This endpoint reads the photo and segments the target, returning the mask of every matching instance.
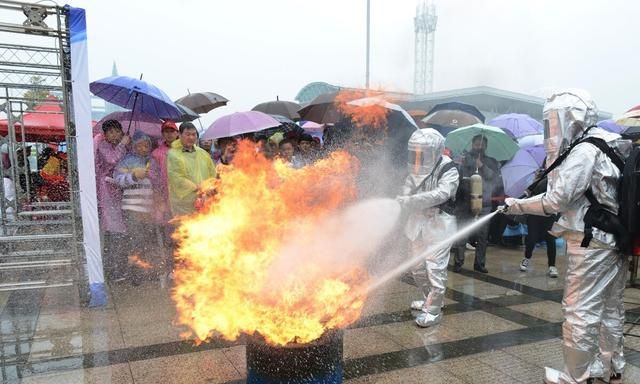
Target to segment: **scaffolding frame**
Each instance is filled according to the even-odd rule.
[[[76,132],[74,119],[71,71],[70,38],[67,10],[63,7],[41,3],[36,4],[10,0],[0,0],[0,91],[1,118],[7,119],[7,135],[1,139],[0,156],[7,158],[0,166],[0,177],[12,179],[16,199],[6,200],[4,188],[0,188],[0,291],[6,291],[77,286],[81,300],[86,303],[88,282],[83,244],[80,204]],[[62,114],[64,118],[64,135],[67,148],[68,169],[66,180],[69,186],[69,201],[57,202],[42,201],[36,194],[26,144],[29,139],[29,128],[24,125],[24,117],[27,112],[31,114]],[[43,111],[34,110],[33,104],[58,106],[61,112],[47,110]]]

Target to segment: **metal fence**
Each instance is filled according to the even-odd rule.
[[[82,246],[82,224],[80,216],[75,131],[73,119],[70,67],[70,45],[66,9],[47,3],[32,4],[13,1],[0,1],[0,136],[0,173],[5,187],[0,189],[0,291],[21,290],[86,284],[84,252]],[[54,153],[60,142],[66,143],[67,153],[53,155],[59,165],[58,170],[53,169],[52,178],[41,170],[45,159],[40,155],[49,146]]]

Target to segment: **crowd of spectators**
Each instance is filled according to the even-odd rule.
[[[240,139],[252,139],[266,158],[273,159],[278,158],[295,168],[300,168],[322,157],[320,140],[304,133],[286,134],[279,131],[269,135],[251,135],[213,140],[199,140],[198,130],[191,122],[179,124],[167,120],[159,127],[162,139],[157,142],[138,130],[130,137],[117,120],[108,120],[102,124],[102,133],[94,137],[99,216],[103,235],[103,261],[108,281],[130,280],[136,286],[144,279],[159,279],[163,286],[172,276],[173,264],[173,247],[171,235],[174,229],[174,218],[194,213],[197,208],[200,188],[206,181],[217,177],[220,169],[231,165]]]

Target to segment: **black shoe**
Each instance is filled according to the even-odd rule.
[[[622,374],[620,373],[616,373],[618,374],[613,374],[610,376],[610,380],[609,383],[612,384],[620,384],[623,382],[622,379]]]
[[[488,270],[483,266],[474,266],[474,270],[481,273],[486,273],[484,274],[488,273]]]
[[[461,272],[462,268],[462,265],[457,265],[457,264],[453,266],[453,271],[457,273]]]

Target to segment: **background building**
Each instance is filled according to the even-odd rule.
[[[421,95],[393,92],[386,93],[392,100],[407,110],[422,110],[428,113],[435,104],[456,101],[472,105],[479,109],[485,116],[487,121],[501,114],[514,113],[521,113],[526,114],[537,120],[542,120],[542,111],[545,98],[484,86],[475,87],[433,92]],[[312,82],[301,89],[294,99],[302,104],[307,104],[317,96],[324,93],[335,92],[346,88],[322,82]],[[610,119],[613,114],[600,110],[599,120]]]

